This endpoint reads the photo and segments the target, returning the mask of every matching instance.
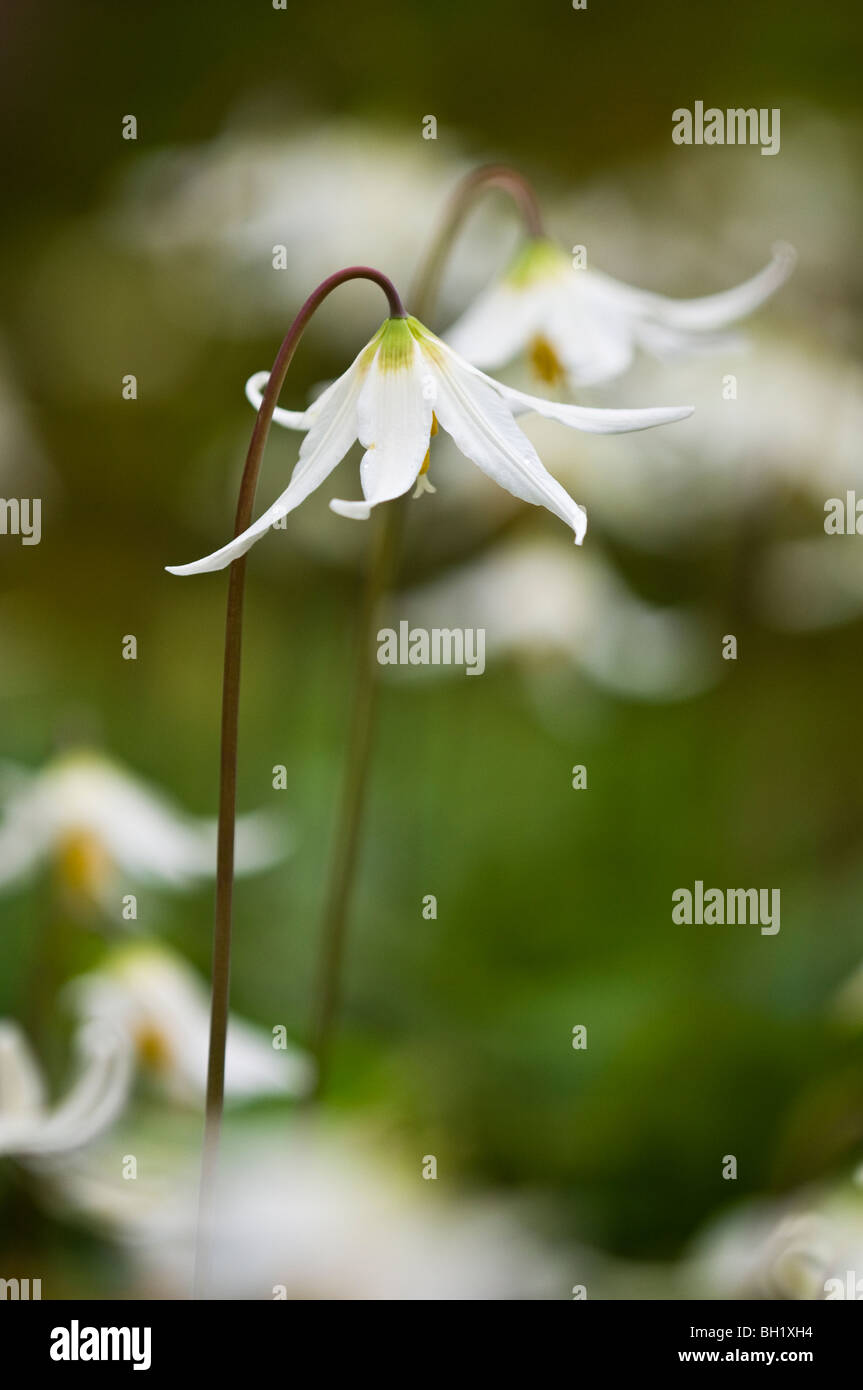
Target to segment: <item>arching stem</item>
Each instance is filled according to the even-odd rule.
[[[480,167],[466,175],[453,193],[429,252],[417,276],[411,295],[412,311],[421,319],[429,313],[435,302],[444,265],[465,218],[479,198],[494,188],[507,193],[517,205],[527,234],[531,239],[542,238],[545,234],[539,203],[533,188],[523,176],[509,166],[493,164]]]
[[[212,995],[195,1270],[195,1297],[204,1297],[216,1169],[224,1103],[225,1058],[229,1012],[239,703],[246,556],[231,563],[228,586],[223,675],[216,895],[212,966]],[[256,419],[244,467],[237,504],[234,535],[238,536],[250,526],[260,468],[274,409],[299,340],[312,315],[334,289],[352,279],[368,279],[384,289],[392,317],[404,317],[405,311],[397,292],[388,278],[370,267],[354,266],[336,273],[322,282],[302,305],[278,351]]]

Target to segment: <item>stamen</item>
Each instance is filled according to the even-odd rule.
[[[565,370],[554,348],[547,338],[542,335],[537,335],[531,340],[528,351],[530,363],[534,373],[539,379],[551,386],[555,386],[565,379]]]
[[[424,493],[435,493],[436,489],[430,482],[427,477],[430,464],[430,444],[417,477],[417,483],[412,498],[416,499]],[[438,432],[438,422],[433,411],[430,432],[430,441]]]

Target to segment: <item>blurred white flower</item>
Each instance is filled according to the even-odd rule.
[[[728,339],[715,337],[718,331],[754,312],[789,276],[796,257],[789,246],[777,246],[772,261],[751,279],[733,289],[700,299],[676,300],[630,287],[595,270],[575,268],[555,242],[537,237],[523,246],[501,280],[485,291],[445,335],[455,351],[481,368],[498,369],[526,351],[537,376],[554,387],[566,381],[571,387],[608,381],[629,368],[637,345],[661,359],[706,348],[728,347]]]
[[[107,1024],[91,1023],[78,1030],[75,1043],[80,1056],[80,1073],[64,1099],[51,1108],[47,1103],[45,1082],[38,1062],[20,1028],[8,1019],[0,1022],[0,1154],[26,1158],[45,1158],[63,1154],[87,1144],[111,1125],[125,1104],[131,1079],[131,1047],[123,1033]]]
[[[551,1247],[532,1234],[513,1205],[498,1198],[453,1196],[443,1183],[423,1180],[419,1159],[411,1172],[353,1129],[297,1121],[288,1133],[246,1127],[225,1137],[211,1251],[209,1297],[225,1299],[382,1300],[500,1300],[568,1297],[580,1268],[569,1252]],[[147,1296],[187,1297],[191,1279],[196,1203],[197,1164],[192,1156],[158,1170],[156,1159],[141,1166],[156,1177],[123,1184],[114,1155],[65,1166],[56,1179],[68,1204],[103,1224],[126,1249]]]
[[[773,627],[790,632],[812,631],[840,625],[857,619],[863,612],[863,556],[852,538],[822,535],[818,537],[779,542],[770,547],[763,558],[760,573],[760,606],[762,615]]]
[[[650,605],[632,593],[594,546],[572,565],[568,546],[547,540],[504,540],[462,568],[400,595],[393,603],[391,616],[422,628],[484,628],[486,660],[511,656],[561,656],[583,670],[596,682],[626,696],[658,700],[688,697],[713,683],[718,673],[714,651],[697,618],[690,612]],[[435,666],[427,669],[441,676],[461,674],[461,667]],[[403,668],[387,668],[394,675]]]
[[[647,550],[688,543],[722,519],[734,520],[771,499],[794,494],[814,506],[823,523],[825,500],[855,487],[863,497],[863,462],[858,444],[863,426],[863,371],[849,359],[803,339],[759,336],[741,366],[695,359],[675,369],[676,391],[698,403],[692,418],[678,429],[606,442],[601,453],[562,448],[557,432],[538,419],[530,422],[531,439],[549,467],[568,485],[576,488],[596,527]],[[639,395],[655,391],[659,374],[654,364],[644,362],[634,372],[627,387]]]
[[[205,1095],[209,1028],[209,993],[203,981],[181,957],[158,942],[137,943],[113,950],[102,968],[72,981],[67,992],[80,1018],[107,1024],[130,1040],[140,1065],[177,1102],[195,1104]],[[303,1095],[310,1089],[315,1074],[312,1062],[300,1049],[254,1025],[232,1016],[228,1028],[225,1086],[227,1099],[242,1100],[269,1095]]]
[[[726,1299],[824,1300],[831,1291],[827,1281],[839,1280],[844,1288],[850,1271],[863,1279],[863,1192],[849,1184],[840,1187],[799,1193],[784,1202],[753,1201],[711,1224],[697,1240],[685,1264],[692,1297]]]
[[[106,909],[116,907],[116,892],[127,887],[124,878],[180,889],[215,873],[216,825],[187,815],[164,796],[103,755],[88,750],[62,754],[36,773],[6,763],[0,770],[0,888],[30,877],[44,862],[54,863],[64,890],[88,904]],[[275,827],[263,813],[239,818],[237,841],[238,872],[253,872],[275,863],[284,851]]]
[[[340,515],[366,520],[374,506],[402,495],[419,481],[418,491],[433,490],[425,480],[430,454],[430,440],[439,422],[461,451],[484,472],[515,497],[546,508],[571,526],[580,545],[587,525],[584,511],[547,472],[532,445],[515,423],[514,415],[534,410],[570,427],[592,433],[629,432],[683,419],[691,413],[691,407],[660,407],[637,410],[592,409],[552,402],[506,387],[472,368],[414,318],[390,317],[345,372],[303,413],[276,408],[273,418],[285,427],[308,430],[290,486],[245,532],[202,560],[168,568],[173,574],[188,575],[221,569],[243,554],[276,523],[301,504],[331,474],[358,436],[366,450],[360,469],[364,502],[333,500],[329,506]],[[251,402],[259,407],[267,372],[252,377],[247,388]]]
[[[297,297],[341,264],[379,264],[396,283],[406,284],[414,271],[417,249],[429,233],[429,209],[468,166],[447,149],[435,147],[432,160],[416,159],[416,136],[353,120],[321,120],[284,137],[232,127],[211,141],[147,155],[138,161],[107,216],[113,233],[159,260],[176,257],[193,289],[195,319],[248,336],[250,323],[282,325]],[[461,300],[486,267],[490,218],[481,212],[460,245],[458,264],[450,279]],[[362,288],[346,287],[340,297],[339,312],[320,316],[321,330],[334,340],[349,344],[368,321],[368,297]],[[286,247],[285,268],[273,271],[273,248]]]

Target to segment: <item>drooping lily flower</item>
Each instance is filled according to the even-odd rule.
[[[128,1038],[141,1067],[178,1103],[197,1103],[204,1095],[208,1043],[209,1001],[206,987],[186,961],[161,943],[144,942],[114,950],[102,968],[70,982],[69,991],[73,1006],[83,1020],[104,1023]],[[232,1016],[229,1022],[226,1063],[226,1095],[235,1100],[270,1095],[303,1095],[310,1089],[314,1074],[312,1063],[302,1051],[282,1038],[275,1039],[262,1029]]]
[[[179,890],[215,872],[215,826],[184,813],[171,800],[101,754],[82,750],[63,754],[36,773],[6,765],[2,770],[0,791],[3,807],[0,823],[0,888],[26,878],[47,861],[54,864],[62,889],[74,900],[105,909],[116,905],[116,894],[140,882],[154,882]],[[274,828],[262,815],[241,818],[238,827],[238,870],[247,872],[265,867],[277,861],[280,851]]]
[[[545,469],[532,445],[515,422],[514,416],[534,410],[573,428],[593,433],[619,433],[677,421],[691,414],[692,407],[664,407],[630,410],[588,408],[546,400],[506,387],[474,368],[413,317],[390,317],[350,366],[305,412],[276,409],[272,418],[284,426],[307,431],[289,487],[251,526],[219,550],[197,562],[168,568],[173,574],[186,575],[220,570],[245,553],[268,529],[301,504],[330,475],[358,437],[366,451],[359,470],[364,501],[332,500],[331,509],[346,517],[366,520],[374,506],[403,495],[419,483],[419,491],[426,491],[430,441],[438,425],[450,435],[462,453],[518,499],[545,507],[571,526],[580,545],[586,529],[586,513]],[[258,408],[269,373],[260,373],[251,378],[246,393]]]
[[[109,1127],[121,1110],[129,1093],[132,1053],[127,1037],[119,1030],[104,1023],[89,1023],[79,1031],[76,1041],[81,1060],[80,1074],[64,1099],[52,1109],[46,1101],[46,1088],[39,1064],[19,1026],[8,1020],[0,1022],[0,1154],[32,1159],[62,1154],[82,1147]]]
[[[485,291],[447,333],[447,340],[455,351],[479,367],[495,370],[526,352],[536,375],[553,387],[563,383],[583,386],[611,380],[628,368],[638,347],[660,358],[729,345],[733,340],[719,332],[749,315],[787,280],[797,259],[792,247],[778,243],[771,260],[761,271],[735,288],[702,298],[679,300],[634,288],[596,270],[575,267],[558,244],[538,236],[525,244],[500,280]]]

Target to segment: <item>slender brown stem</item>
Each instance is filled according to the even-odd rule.
[[[490,189],[499,189],[508,193],[518,207],[529,238],[541,238],[546,234],[538,201],[531,184],[520,174],[509,166],[492,164],[481,167],[467,174],[453,193],[427,257],[418,274],[411,297],[414,313],[420,318],[429,313],[436,297],[443,268],[456,237],[467,214],[478,199]]]
[[[345,770],[321,931],[320,960],[312,1026],[312,1048],[317,1065],[316,1086],[312,1100],[319,1097],[326,1081],[339,996],[349,908],[357,866],[361,826],[369,778],[378,689],[375,635],[379,608],[395,574],[404,520],[406,497],[400,497],[383,505],[363,598],[357,637],[356,671]]]
[[[223,675],[216,897],[212,966],[212,995],[195,1273],[195,1297],[204,1297],[216,1170],[224,1101],[225,1056],[229,1011],[239,702],[246,559],[244,555],[231,564],[228,588]],[[377,283],[386,293],[392,317],[404,317],[404,307],[390,280],[370,267],[354,266],[338,272],[322,282],[303,304],[278,351],[257,416],[244,467],[237,505],[234,535],[239,536],[251,523],[258,478],[273,413],[289,366],[304,329],[321,303],[335,288],[352,279],[365,278]]]

